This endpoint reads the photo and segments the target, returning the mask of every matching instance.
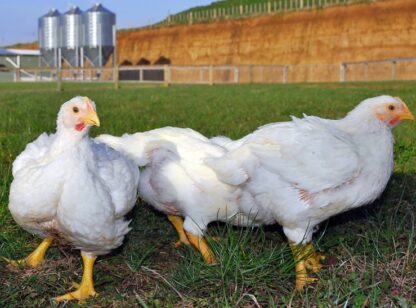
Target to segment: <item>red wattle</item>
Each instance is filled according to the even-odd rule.
[[[395,125],[400,121],[399,117],[394,117],[396,118],[391,119],[389,122],[390,125]]]
[[[75,129],[78,131],[82,131],[85,127],[85,123],[79,123],[75,125]]]

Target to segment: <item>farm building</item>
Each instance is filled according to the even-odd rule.
[[[0,48],[0,81],[11,81],[15,78],[14,69],[23,67],[26,68],[34,68],[39,66],[40,52],[39,50],[27,49],[6,49]],[[27,76],[21,76],[24,77],[31,78],[30,74],[27,74]],[[21,70],[21,74],[25,74],[23,70]]]

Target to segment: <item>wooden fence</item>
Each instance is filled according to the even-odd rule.
[[[226,7],[221,7],[209,9],[201,9],[169,16],[163,21],[155,26],[179,24],[190,24],[198,22],[203,22],[212,21],[235,18],[239,18],[257,15],[274,14],[283,12],[305,10],[317,9],[331,6],[346,5],[357,3],[369,3],[383,0],[272,0],[274,1],[269,1]]]
[[[157,66],[136,66],[105,68],[67,68],[63,69],[47,68],[15,69],[14,74],[14,81],[35,81],[56,82],[58,91],[64,82],[114,82],[116,89],[120,82],[136,83],[185,84],[206,84],[210,85],[219,84],[275,83],[328,82],[382,81],[387,80],[416,80],[416,58],[395,58],[378,61],[346,62],[339,64],[275,65],[210,65],[188,66],[167,65]]]
[[[340,82],[349,81],[372,81],[395,80],[416,80],[416,58],[393,58],[391,59],[370,61],[350,62],[342,63],[340,67]]]

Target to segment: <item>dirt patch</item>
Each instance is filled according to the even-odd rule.
[[[408,0],[390,0],[373,3],[334,7],[325,9],[265,16],[212,23],[176,26],[153,29],[123,31],[118,33],[119,62],[127,59],[135,64],[143,57],[154,63],[161,56],[168,57],[173,65],[202,64],[284,64],[339,63],[345,61],[353,61],[383,59],[395,57],[414,57],[416,48],[416,1]]]

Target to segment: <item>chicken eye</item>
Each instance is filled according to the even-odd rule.
[[[78,113],[79,112],[79,108],[77,107],[73,107],[73,111],[74,113]]]
[[[395,106],[393,105],[389,105],[388,108],[391,112],[392,111],[395,109]]]

